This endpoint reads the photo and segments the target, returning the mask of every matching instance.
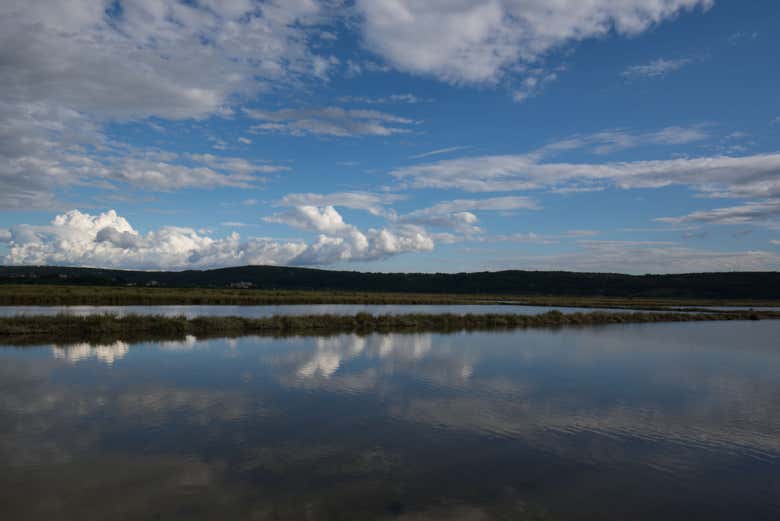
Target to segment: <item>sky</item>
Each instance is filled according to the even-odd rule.
[[[780,269],[780,4],[775,0],[425,0],[135,0],[4,0],[0,5],[0,260],[9,265],[57,265],[176,270],[264,264],[372,271],[448,272],[517,269],[650,273]]]

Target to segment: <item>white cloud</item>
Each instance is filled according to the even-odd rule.
[[[324,108],[298,109],[286,109],[275,111],[267,111],[252,109],[245,109],[246,114],[254,119],[267,122],[252,127],[253,132],[283,133],[298,136],[302,136],[310,134],[342,137],[367,135],[386,136],[410,132],[408,125],[413,124],[413,120],[374,110],[344,109],[337,107],[328,107]]]
[[[392,215],[392,211],[384,208],[391,203],[400,200],[401,196],[394,194],[377,194],[368,192],[352,191],[350,192],[339,192],[328,194],[304,193],[293,193],[285,195],[276,205],[281,206],[315,206],[320,207],[337,206],[367,211],[373,215],[380,216]]]
[[[677,184],[690,186],[708,196],[780,197],[780,153],[737,157],[723,156],[595,164],[587,163],[539,163],[539,154],[491,156],[477,156],[441,161],[396,169],[391,174],[408,185],[417,188],[459,189],[472,192],[506,191],[540,189],[562,190],[598,189],[611,186],[622,188],[651,188]]]
[[[181,155],[156,151],[142,151],[108,140],[94,121],[77,111],[44,103],[5,103],[0,98],[0,209],[56,208],[55,192],[63,188],[86,184],[105,187],[115,182],[127,183],[146,190],[167,190],[181,188],[203,188],[224,186],[247,187],[262,179],[258,175],[283,170],[288,168],[267,163],[255,164],[243,159],[202,154]]]
[[[543,256],[516,256],[510,259],[493,262],[494,268],[537,269],[542,266],[547,270],[565,270],[591,272],[610,272],[640,274],[651,273],[680,273],[726,271],[764,271],[780,269],[780,254],[766,251],[718,251],[698,249],[677,246],[672,243],[632,241],[582,241],[578,250],[560,254]]]
[[[237,187],[246,188],[250,187],[258,180],[252,173],[252,167],[246,171],[231,171],[227,173],[222,173],[208,167],[202,166],[191,167],[142,157],[131,157],[118,162],[116,170],[109,170],[110,180],[122,181],[147,190],[155,190],[164,191],[188,188],[227,187]],[[221,164],[221,168],[231,168]]]
[[[364,233],[353,226],[345,224],[337,213],[323,210],[309,216],[310,220],[305,225],[324,232],[311,245],[301,241],[281,242],[266,238],[249,238],[243,241],[236,232],[217,239],[188,228],[167,226],[141,234],[113,210],[97,215],[91,215],[74,210],[58,216],[47,226],[18,225],[11,228],[7,254],[3,260],[5,264],[68,265],[149,269],[153,268],[170,269],[229,266],[253,264],[292,265],[325,265],[339,262],[376,260],[407,252],[430,251],[434,246],[432,238],[421,228],[413,226],[398,226],[392,229],[370,229]]]
[[[427,98],[422,98],[410,93],[405,93],[403,94],[395,94],[379,97],[357,96],[342,96],[337,99],[341,102],[346,103],[375,104],[416,104],[434,101]]]
[[[342,232],[350,228],[345,222],[333,206],[326,206],[321,208],[316,206],[296,206],[282,212],[263,218],[267,222],[279,223],[305,230],[329,233],[335,233]]]
[[[556,234],[540,234],[532,232],[485,236],[478,238],[479,242],[502,242],[517,243],[540,244],[555,244],[560,242],[564,239],[580,239],[584,237],[590,237],[598,235],[600,232],[596,230],[571,230]]]
[[[317,242],[308,247],[304,252],[295,259],[294,264],[314,265],[327,264],[348,261],[360,261],[377,260],[402,253],[432,251],[434,247],[434,241],[428,233],[420,227],[407,225],[408,226],[398,226],[393,229],[371,229],[364,233],[351,226],[338,237],[320,235]]]
[[[780,240],[771,240],[770,243],[774,245],[780,246]]]
[[[687,127],[672,126],[653,131],[639,132],[622,129],[608,130],[585,135],[575,136],[546,145],[537,153],[541,156],[549,155],[561,151],[585,148],[596,154],[605,154],[642,146],[664,146],[681,145],[704,141],[711,137],[704,124]]]
[[[737,45],[741,42],[746,41],[753,41],[757,39],[759,35],[758,31],[748,32],[739,31],[732,34],[728,38],[729,44],[733,45]]]
[[[551,238],[544,235],[533,232],[528,232],[524,233],[517,233],[491,236],[487,236],[480,238],[480,242],[504,242],[526,244],[554,244],[559,242],[557,239]]]
[[[709,210],[697,211],[678,217],[667,217],[657,218],[656,221],[671,224],[700,223],[737,225],[750,223],[767,224],[773,226],[780,226],[780,200],[770,200],[762,202],[751,202],[740,205]]]
[[[373,260],[404,252],[431,251],[434,247],[434,240],[422,227],[406,223],[395,226],[391,229],[370,229],[364,233],[352,225],[345,223],[342,217],[333,206],[318,207],[314,206],[294,206],[284,211],[264,218],[265,221],[278,223],[304,230],[322,233],[316,241],[294,261],[303,264],[327,264],[350,260]]]
[[[539,73],[533,74],[528,74],[521,82],[520,86],[513,93],[513,98],[516,102],[521,103],[536,95],[542,90],[544,86],[558,79],[557,73],[545,73],[541,70]]]
[[[12,209],[49,208],[55,205],[52,190],[77,183],[84,174],[94,175],[97,163],[84,155],[81,149],[85,146],[100,148],[105,147],[105,140],[94,123],[76,111],[43,103],[6,103],[0,93],[0,209]]]
[[[474,210],[497,211],[504,211],[521,209],[532,210],[538,210],[539,206],[535,201],[527,197],[521,196],[505,196],[485,199],[461,199],[450,201],[441,202],[427,209],[419,210],[419,212],[438,214],[459,211]]]
[[[126,181],[157,189],[203,186],[248,186],[253,181],[234,172],[227,175],[209,169],[146,161],[144,152],[128,150],[124,144],[112,142],[103,134],[103,126],[111,120],[137,120],[152,116],[164,119],[183,119],[230,115],[230,106],[281,84],[288,86],[322,74],[321,59],[309,50],[306,32],[323,21],[323,10],[312,0],[261,3],[247,0],[191,3],[174,0],[146,0],[142,2],[122,2],[120,9],[110,0],[37,1],[9,0],[0,4],[0,92],[0,208],[52,208],[58,206],[54,195],[59,189],[85,183],[95,187],[106,180]]]
[[[448,228],[458,231],[466,236],[481,233],[482,229],[477,225],[478,219],[472,211],[507,211],[523,209],[528,210],[538,210],[540,206],[534,201],[526,197],[516,196],[506,196],[478,200],[472,199],[461,199],[450,201],[440,202],[431,207],[415,211],[400,217],[399,222],[409,223],[440,228]]]
[[[245,145],[247,145],[252,144],[252,140],[248,138],[244,137],[239,137],[238,140],[241,143]]]
[[[621,35],[635,35],[683,11],[701,7],[706,9],[713,4],[713,0],[666,0],[649,2],[645,0],[594,0],[587,2],[536,0],[419,1],[413,0],[357,0],[356,5],[363,18],[363,37],[368,47],[401,71],[430,75],[453,83],[497,81],[511,67],[519,62],[531,63],[548,53],[569,43],[607,35],[612,30]]]
[[[660,58],[646,64],[631,66],[625,69],[621,74],[625,78],[630,79],[653,78],[665,76],[670,73],[678,70],[694,62],[691,58],[673,59],[669,60]]]
[[[265,87],[263,81],[292,81],[297,75],[316,74],[318,58],[307,47],[305,28],[321,21],[317,2],[305,0],[259,3],[249,1],[186,3],[175,0],[148,0],[144,2],[122,2],[120,11],[113,10],[109,0],[75,0],[65,5],[54,0],[33,2],[11,0],[0,6],[0,60],[8,65],[0,75],[0,88],[6,101],[20,103],[43,101],[104,117],[137,118],[153,115],[169,119],[196,117],[212,114],[228,103],[233,95],[249,95]]]

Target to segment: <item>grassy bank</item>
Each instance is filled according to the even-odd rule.
[[[457,294],[381,293],[366,292],[294,291],[181,288],[166,288],[48,285],[0,285],[0,306],[15,306],[44,305],[51,306],[74,305],[271,305],[294,304],[405,304],[410,305],[433,304],[478,304],[511,303],[525,305],[662,310],[671,306],[679,306],[697,308],[709,306],[780,306],[780,301],[633,298],[613,297],[588,297]]]
[[[187,334],[202,337],[232,337],[248,335],[276,336],[387,332],[446,332],[572,326],[642,323],[780,319],[780,312],[687,313],[619,313],[601,312],[564,314],[556,311],[536,315],[498,314],[474,315],[431,314],[381,315],[360,314],[349,316],[324,315],[312,316],[278,316],[254,319],[238,317],[199,317],[195,318],[140,315],[117,316],[112,314],[80,316],[62,314],[53,316],[28,316],[0,318],[0,343],[13,344],[101,340],[118,340],[133,341],[184,338]]]

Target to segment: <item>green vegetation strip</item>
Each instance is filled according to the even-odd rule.
[[[537,315],[501,314],[429,314],[373,315],[362,313],[350,316],[328,315],[302,316],[276,316],[265,318],[219,317],[199,317],[195,318],[140,315],[119,316],[111,314],[79,316],[66,314],[51,316],[23,316],[0,318],[0,343],[17,344],[71,341],[110,340],[134,341],[184,338],[187,334],[202,337],[232,337],[250,335],[278,336],[386,332],[445,332],[617,324],[706,321],[780,319],[780,312],[682,313],[620,313],[600,312],[563,314],[557,310]]]
[[[617,308],[655,310],[667,310],[671,307],[701,308],[707,306],[780,306],[780,300],[744,300],[671,298],[652,298],[524,295],[454,294],[397,293],[334,291],[296,291],[288,290],[171,288],[47,285],[0,285],[0,305],[9,306],[136,305],[277,305],[300,304],[386,304],[405,305],[490,304],[510,304],[563,307]]]

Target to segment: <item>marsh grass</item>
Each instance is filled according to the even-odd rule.
[[[132,315],[120,316],[109,314],[79,316],[68,314],[49,316],[21,316],[0,318],[0,344],[22,344],[70,341],[134,341],[172,339],[181,339],[188,335],[204,338],[256,335],[263,336],[317,335],[342,333],[429,332],[443,332],[501,330],[616,324],[707,321],[780,319],[780,312],[746,311],[723,313],[671,313],[667,312],[629,313],[601,312],[579,313],[564,313],[552,311],[537,315],[503,314],[422,314],[376,315],[361,313],[354,315],[275,316],[264,318],[224,317],[169,317],[157,315]]]
[[[49,285],[0,285],[0,305],[9,306],[132,305],[273,305],[296,304],[397,304],[401,305],[492,304],[513,304],[542,306],[643,309],[648,310],[663,310],[673,306],[678,307],[699,308],[710,306],[780,306],[780,301],[695,299],[559,296],[542,296],[467,294],[383,293],[377,292],[256,290],[185,288],[162,288],[102,286]]]

